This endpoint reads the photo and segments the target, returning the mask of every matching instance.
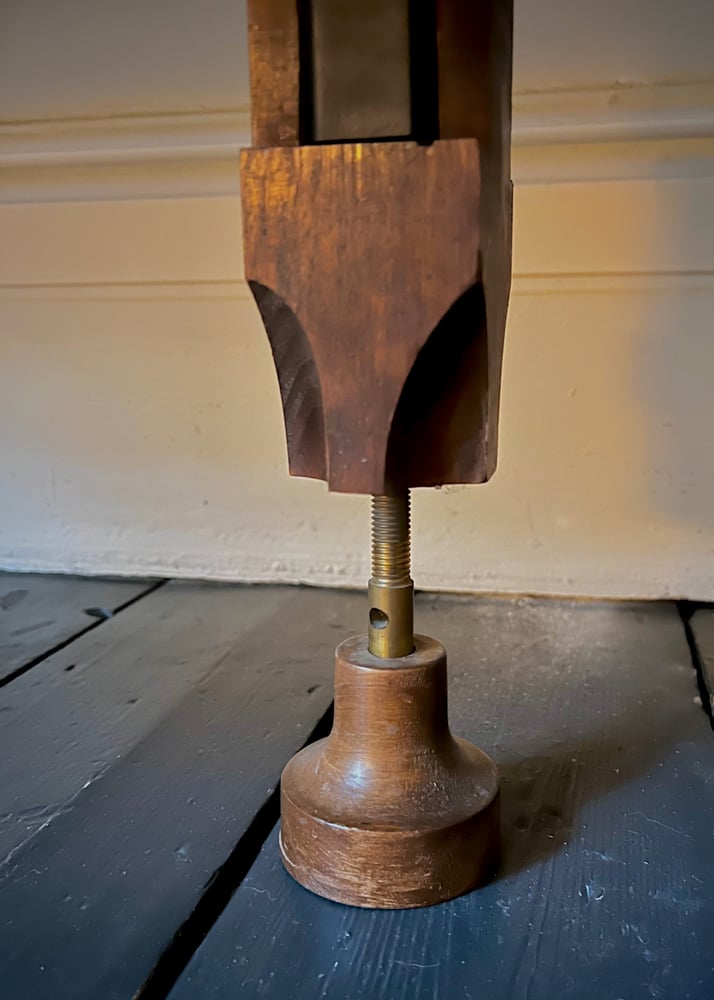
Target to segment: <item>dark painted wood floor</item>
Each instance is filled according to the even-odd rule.
[[[282,766],[299,747],[328,731],[332,692],[332,652],[338,640],[363,628],[365,602],[361,595],[299,588],[88,580],[0,574],[0,996],[5,1000],[140,1000],[253,997],[388,1000],[395,998],[712,1000],[714,967],[710,943],[714,920],[714,742],[708,713],[714,688],[714,612],[659,604],[586,603],[419,596],[417,628],[444,641],[449,651],[451,726],[494,755],[503,781],[503,864],[491,885],[451,903],[419,911],[377,912],[342,907],[314,897],[293,883],[279,866],[277,847],[277,787]]]

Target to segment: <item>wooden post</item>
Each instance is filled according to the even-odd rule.
[[[337,651],[334,733],[296,756],[283,775],[281,847],[286,868],[298,881],[319,893],[357,906],[424,906],[473,888],[491,872],[498,853],[498,778],[488,757],[449,734],[446,710],[446,658],[438,642],[413,635],[408,535],[408,490],[413,487],[485,482],[496,467],[501,366],[510,277],[511,216],[510,139],[512,4],[507,0],[426,0],[250,0],[249,15],[254,146],[240,155],[246,274],[271,343],[282,397],[291,474],[323,479],[334,492],[373,494],[380,530],[375,534],[368,635],[343,643]]]

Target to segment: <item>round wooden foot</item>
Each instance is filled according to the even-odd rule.
[[[396,908],[423,906],[453,898],[485,882],[494,871],[499,855],[498,777],[494,763],[474,745],[453,736],[448,728],[445,649],[433,639],[416,635],[414,653],[398,659],[379,659],[368,652],[366,635],[344,641],[336,650],[335,721],[330,736],[301,750],[284,768],[281,789],[281,853],[286,870],[303,886],[329,899],[361,907]]]

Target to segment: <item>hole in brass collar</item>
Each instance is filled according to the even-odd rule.
[[[389,617],[381,610],[377,608],[371,608],[369,614],[370,626],[376,629],[383,629],[389,625]]]

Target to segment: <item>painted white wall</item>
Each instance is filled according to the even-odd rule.
[[[367,575],[368,500],[328,495],[322,484],[288,479],[278,392],[265,336],[242,279],[236,149],[248,141],[244,10],[232,0],[138,2],[7,0],[0,7],[0,519],[0,566],[5,568],[151,574],[362,585]],[[523,0],[517,8],[514,282],[504,371],[500,469],[490,485],[415,492],[415,579],[424,588],[595,595],[714,597],[714,470],[710,432],[714,409],[714,97],[714,6],[708,2]]]
[[[3,120],[139,112],[188,111],[232,107],[248,98],[245,2],[241,0],[63,0],[4,0],[0,6],[0,116]],[[604,84],[711,79],[714,4],[706,0],[516,0],[514,88],[519,92],[555,88],[600,87]]]

